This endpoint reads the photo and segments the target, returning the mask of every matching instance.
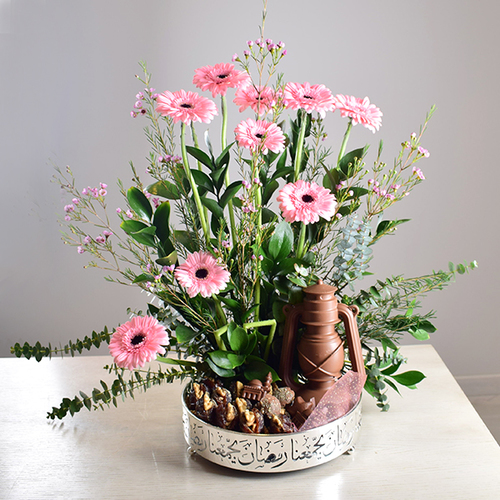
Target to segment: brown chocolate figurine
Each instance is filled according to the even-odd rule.
[[[300,304],[285,307],[286,318],[280,366],[280,375],[286,385],[293,389],[307,407],[300,411],[305,416],[310,412],[341,375],[344,364],[344,350],[343,342],[334,328],[342,319],[344,323],[352,369],[357,372],[364,373],[364,361],[355,317],[360,310],[355,306],[349,306],[338,302],[335,296],[336,288],[325,284],[320,279],[317,284],[304,289],[305,300]],[[308,384],[297,384],[292,377],[292,363],[299,320],[307,328],[296,347],[301,371],[308,380]],[[306,403],[313,403],[312,407]]]

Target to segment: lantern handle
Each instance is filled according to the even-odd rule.
[[[355,305],[349,306],[343,303],[338,303],[338,313],[345,326],[350,362],[351,360],[352,370],[361,374],[365,374],[365,368],[360,339],[356,319],[356,317],[359,312],[359,308]]]

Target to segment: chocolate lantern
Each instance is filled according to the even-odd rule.
[[[286,318],[280,367],[280,375],[286,385],[292,388],[310,410],[315,406],[341,375],[344,364],[344,344],[335,329],[335,325],[342,320],[344,322],[349,353],[352,369],[357,372],[364,373],[364,362],[357,325],[355,318],[359,311],[358,306],[349,306],[338,302],[335,296],[336,288],[328,285],[319,280],[317,284],[304,289],[305,298],[302,303],[291,306],[285,306]],[[307,328],[296,346],[300,367],[303,374],[308,380],[308,384],[299,384],[294,381],[292,374],[292,364],[299,320]]]

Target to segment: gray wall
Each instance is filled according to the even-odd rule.
[[[18,341],[64,341],[126,320],[126,307],[144,307],[147,298],[135,289],[106,283],[100,270],[83,270],[86,259],[61,243],[56,219],[64,204],[56,184],[50,183],[54,164],[73,167],[80,188],[105,181],[110,187],[109,203],[112,210],[122,202],[113,191],[117,176],[129,182],[128,160],[133,160],[143,174],[147,144],[141,133],[142,123],[128,116],[141,85],[134,78],[140,60],[146,59],[158,90],[194,89],[191,83],[194,68],[230,60],[234,52],[242,53],[247,39],[257,39],[261,5],[260,0],[102,1],[3,0],[0,4],[0,134],[2,231],[0,238],[0,356],[9,356],[9,346]],[[288,55],[282,66],[289,81],[324,83],[334,92],[369,97],[384,113],[382,130],[376,135],[359,126],[353,130],[350,146],[385,140],[386,160],[390,163],[401,142],[419,127],[432,103],[439,107],[423,143],[432,154],[422,165],[427,181],[387,213],[387,217],[415,219],[378,244],[371,269],[380,279],[390,274],[416,275],[447,266],[447,262],[477,259],[481,267],[444,291],[431,294],[424,307],[438,310],[438,328],[432,342],[455,375],[498,374],[499,335],[495,305],[499,272],[495,261],[498,238],[498,208],[495,194],[500,178],[496,148],[499,110],[498,81],[500,3],[487,0],[460,2],[449,0],[352,0],[348,2],[270,0],[266,36],[287,42]],[[338,148],[345,123],[337,114],[327,117],[331,147]]]

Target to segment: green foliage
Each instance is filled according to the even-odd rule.
[[[114,373],[116,377],[109,387],[102,379],[100,382],[101,387],[93,389],[90,396],[82,391],[72,399],[64,397],[59,407],[53,407],[51,412],[48,412],[47,419],[63,419],[68,413],[72,416],[84,408],[88,410],[104,409],[112,404],[116,407],[119,399],[124,400],[128,397],[133,397],[139,391],[144,392],[153,386],[168,382],[172,382],[176,379],[182,379],[193,376],[194,372],[192,367],[184,367],[180,369],[174,368],[167,370],[163,370],[160,368],[156,372],[149,370],[145,371],[141,370],[136,370],[130,373],[129,379],[125,380],[124,375],[126,371],[117,367],[115,364],[110,367],[106,367],[110,373]]]
[[[112,334],[108,330],[106,326],[100,333],[93,331],[90,337],[86,335],[83,340],[77,339],[74,341],[70,341],[63,347],[52,347],[50,344],[46,347],[37,342],[32,346],[26,342],[22,346],[17,342],[11,349],[11,353],[18,357],[24,357],[28,359],[32,357],[39,361],[46,357],[51,358],[53,354],[62,356],[68,354],[74,357],[75,353],[81,354],[83,350],[90,350],[94,347],[99,348],[102,343],[110,344],[109,343]]]

